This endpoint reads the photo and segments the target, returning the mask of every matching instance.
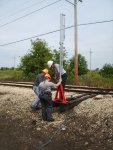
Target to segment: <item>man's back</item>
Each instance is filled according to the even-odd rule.
[[[43,73],[41,73],[37,75],[35,80],[34,85],[37,86],[44,80],[44,76]]]

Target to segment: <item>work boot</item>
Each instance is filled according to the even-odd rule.
[[[53,122],[55,120],[52,118],[46,120],[49,122]]]
[[[53,118],[52,115],[52,108],[51,107],[49,108],[48,106],[46,110],[47,114],[47,119],[49,119]]]

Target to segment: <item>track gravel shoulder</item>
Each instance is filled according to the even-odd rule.
[[[87,99],[71,110],[62,114],[58,112],[57,108],[53,110],[53,115],[55,119],[55,122],[49,123],[45,122],[41,120],[41,110],[32,111],[30,106],[35,96],[34,92],[30,89],[4,86],[0,86],[0,150],[37,150],[41,149],[48,150],[88,150],[113,150],[113,96],[109,95],[100,96],[100,98],[95,98]],[[47,147],[43,147],[44,143]],[[48,143],[47,146],[45,143]]]

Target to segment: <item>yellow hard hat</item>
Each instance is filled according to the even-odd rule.
[[[43,73],[48,74],[48,68],[47,70],[46,68],[42,70]]]
[[[51,79],[51,76],[49,74],[45,74],[45,78],[50,79]]]

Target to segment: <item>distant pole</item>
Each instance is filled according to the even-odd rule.
[[[14,57],[14,70],[15,68],[15,55]]]
[[[89,53],[90,51],[90,72],[91,70],[91,56],[93,52],[91,51],[91,47]]]
[[[74,66],[74,75],[75,73],[74,79],[76,84],[78,84],[78,36],[77,23],[77,0],[74,0],[74,47],[75,53]]]

